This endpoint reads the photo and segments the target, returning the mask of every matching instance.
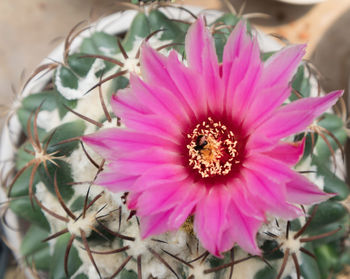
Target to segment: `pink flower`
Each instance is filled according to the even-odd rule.
[[[288,219],[292,219],[303,214],[296,204],[311,204],[328,199],[329,195],[325,194],[303,176],[290,168],[297,163],[303,152],[304,142],[291,143],[280,140],[303,131],[319,116],[336,102],[343,92],[337,91],[322,97],[304,98],[283,106],[291,92],[290,81],[304,54],[305,45],[288,46],[274,55],[265,63],[261,61],[259,48],[256,38],[248,35],[244,21],[238,24],[228,39],[224,51],[222,64],[218,64],[213,38],[205,26],[203,19],[199,18],[189,29],[185,42],[188,68],[178,60],[178,54],[173,50],[167,58],[158,53],[147,44],[143,44],[141,59],[142,79],[134,75],[130,76],[130,88],[118,92],[111,100],[115,114],[121,117],[127,128],[123,129],[118,128],[106,129],[83,139],[107,160],[108,165],[98,178],[97,184],[103,185],[112,191],[129,191],[128,203],[129,209],[135,209],[141,221],[141,231],[143,237],[178,229],[190,215],[194,215],[194,229],[203,246],[216,256],[237,244],[248,252],[254,254],[260,254],[255,238],[267,212]]]

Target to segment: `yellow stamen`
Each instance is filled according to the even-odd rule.
[[[237,148],[237,141],[233,132],[228,130],[228,128],[220,122],[215,122],[210,116],[208,120],[196,125],[192,132],[186,136],[191,141],[187,146],[189,154],[189,165],[195,170],[204,178],[211,177],[217,175],[227,175],[231,171],[234,164],[238,164],[240,160],[237,160],[238,153]]]

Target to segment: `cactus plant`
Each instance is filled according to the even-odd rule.
[[[77,49],[71,52],[71,47],[84,29],[80,24],[74,27],[64,42],[63,62],[53,62],[40,66],[32,75],[30,80],[49,70],[51,79],[38,91],[21,97],[10,122],[18,121],[21,127],[21,137],[16,136],[17,149],[13,162],[15,172],[3,173],[3,186],[7,187],[8,201],[4,204],[20,218],[31,224],[21,243],[20,253],[34,275],[43,278],[118,278],[122,279],[141,278],[243,278],[247,279],[282,278],[334,278],[350,261],[350,250],[348,246],[349,220],[346,202],[350,191],[341,174],[343,146],[347,138],[346,110],[336,114],[330,109],[342,92],[338,92],[315,98],[315,78],[308,62],[299,63],[302,53],[301,46],[292,65],[287,65],[293,46],[276,53],[259,49],[254,45],[260,65],[273,65],[270,71],[291,77],[283,82],[287,86],[275,89],[270,84],[265,92],[286,90],[283,107],[310,100],[304,111],[293,112],[292,117],[308,123],[303,129],[294,129],[290,134],[281,132],[292,144],[278,150],[274,158],[293,164],[294,174],[307,185],[293,190],[293,204],[276,199],[276,204],[256,204],[254,210],[244,203],[246,193],[241,194],[233,220],[225,221],[225,225],[236,230],[235,237],[224,235],[224,227],[209,227],[196,225],[201,217],[205,222],[213,210],[209,202],[204,213],[192,206],[185,217],[180,210],[173,220],[182,219],[175,229],[175,220],[167,225],[159,219],[149,219],[160,212],[154,209],[147,215],[141,205],[133,206],[132,201],[140,203],[134,188],[135,182],[127,172],[122,176],[113,175],[121,169],[131,172],[143,165],[135,162],[128,168],[119,164],[120,169],[112,167],[113,156],[126,155],[143,143],[150,144],[146,134],[135,133],[135,142],[123,149],[119,146],[113,148],[113,137],[109,138],[111,130],[117,136],[128,131],[133,115],[124,110],[119,111],[115,96],[124,95],[118,106],[134,104],[144,112],[148,110],[145,103],[137,104],[137,80],[142,81],[147,73],[147,57],[152,64],[158,57],[155,50],[184,63],[177,68],[187,71],[201,50],[189,49],[188,42],[196,31],[205,34],[204,46],[214,40],[210,50],[215,50],[219,64],[225,59],[225,46],[240,29],[244,40],[255,40],[256,30],[236,14],[228,13],[205,23],[205,16],[198,17],[184,7],[170,7],[188,14],[187,20],[167,17],[165,7],[171,4],[161,1],[147,5],[146,1],[131,1],[144,10],[136,14],[126,34],[110,34],[100,31],[85,33]],[[202,179],[206,176],[203,148],[212,140],[210,152],[217,151],[211,135],[194,134],[192,148],[193,160],[201,159],[198,169]],[[250,228],[244,227],[245,221],[238,222],[239,218],[251,220],[260,209],[264,218]],[[206,63],[202,74],[210,80],[210,53],[197,59]],[[162,196],[152,191],[146,202],[149,207]],[[277,174],[278,180],[268,186],[273,191],[272,185],[284,188],[283,174]],[[221,179],[216,171],[209,173],[212,185]],[[238,244],[220,245],[214,231],[226,242],[232,241]],[[164,111],[164,125],[174,125],[171,120]],[[164,179],[165,167],[159,178],[154,174],[154,181]],[[196,99],[199,109],[208,104]],[[262,190],[260,199],[271,202]],[[179,203],[187,197],[180,195],[174,203]],[[178,106],[175,110],[186,114],[184,107]],[[207,118],[215,127],[225,127]],[[146,188],[151,182],[144,179],[142,186]],[[174,100],[164,95],[164,103]],[[163,120],[153,117],[151,123]],[[217,220],[218,226],[224,226],[224,222]],[[228,151],[232,142],[225,142]],[[147,76],[147,86],[153,86]],[[282,62],[273,64],[277,57]],[[243,149],[234,149],[236,155]],[[240,154],[235,161],[244,159]],[[136,98],[134,103],[130,103],[130,98]],[[255,51],[247,47],[247,53]],[[271,132],[268,139],[274,140]],[[277,68],[287,66],[294,69]],[[236,77],[243,73],[236,71]],[[250,247],[247,240],[250,236]]]

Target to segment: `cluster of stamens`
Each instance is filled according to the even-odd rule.
[[[189,165],[200,174],[202,178],[206,178],[218,175],[223,176],[229,174],[235,164],[241,163],[238,159],[237,143],[238,143],[233,132],[228,129],[227,126],[223,125],[220,121],[216,122],[209,116],[208,120],[196,125],[192,132],[186,135],[190,142],[187,146],[189,157]]]

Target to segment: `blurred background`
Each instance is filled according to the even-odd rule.
[[[10,103],[13,89],[19,89],[22,82],[49,53],[54,48],[60,43],[74,25],[82,20],[94,21],[103,16],[125,8],[119,0],[0,0],[0,36],[1,40],[0,49],[0,104]],[[271,17],[252,20],[256,26],[264,32],[277,34],[294,43],[308,43],[306,59],[310,59],[324,77],[321,81],[325,90],[344,89],[348,92],[350,72],[350,0],[339,0],[317,1],[321,3],[310,5],[296,5],[280,2],[276,0],[229,0],[238,11],[245,1],[245,13],[262,13],[267,14]],[[224,0],[177,0],[175,3],[201,6],[210,9],[229,10]],[[12,263],[4,278],[23,278],[21,274]],[[284,0],[283,2],[292,2],[293,0]],[[299,3],[305,0],[294,0]],[[350,278],[348,274],[343,278]]]
[[[59,44],[73,26],[81,20],[88,20],[93,21],[103,16],[125,8],[122,4],[128,0],[8,0],[0,0],[0,36],[2,42],[0,46],[0,103],[10,102],[11,86],[19,88],[21,75],[28,77],[42,59],[49,54],[52,49]],[[311,59],[323,75],[327,77],[323,84],[326,90],[343,88],[347,89],[350,71],[350,0],[327,0],[315,5],[295,5],[284,3],[274,0],[229,0],[237,10],[246,2],[245,13],[265,13],[271,17],[252,21],[265,32],[279,34],[294,43],[308,43],[307,59]],[[175,2],[191,5],[197,5],[213,9],[228,10],[224,0],[178,0]],[[282,0],[288,2],[311,2],[316,0]]]

